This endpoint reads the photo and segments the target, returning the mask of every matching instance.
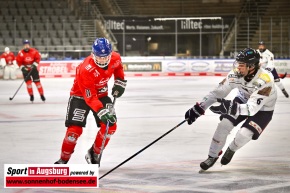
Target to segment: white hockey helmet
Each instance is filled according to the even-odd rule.
[[[9,47],[5,47],[4,51],[6,52],[4,53],[9,53],[10,51]]]

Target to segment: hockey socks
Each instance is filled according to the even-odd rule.
[[[64,138],[61,150],[61,160],[66,161],[68,161],[69,160],[71,156],[74,151],[75,145],[76,147],[77,140],[82,133],[82,127],[76,126],[69,126],[66,133],[65,138]]]

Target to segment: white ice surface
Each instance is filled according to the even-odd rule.
[[[22,80],[8,81],[0,80],[0,150],[1,154],[0,163],[0,192],[9,193],[104,192],[160,192],[164,193],[207,192],[217,193],[230,192],[241,193],[264,192],[290,192],[290,99],[286,99],[279,90],[278,99],[273,119],[259,139],[251,142],[237,152],[229,166],[220,166],[219,160],[213,168],[203,174],[199,174],[199,163],[207,158],[208,150],[213,134],[219,121],[219,117],[207,110],[205,116],[200,117],[192,126],[184,124],[143,152],[101,180],[99,189],[3,189],[4,178],[3,169],[3,164],[53,164],[59,157],[61,144],[66,130],[64,123],[68,98],[73,79],[43,79],[42,81],[47,101],[42,103],[34,85],[35,101],[32,105],[30,101],[24,85],[11,102],[8,97],[12,97]],[[128,85],[124,96],[116,101],[116,110],[118,118],[118,129],[112,138],[103,155],[100,173],[102,175],[168,131],[183,120],[185,111],[197,102],[221,81],[223,77],[128,77]],[[78,141],[75,151],[69,163],[78,164],[86,164],[84,157],[87,150],[93,143],[97,129],[92,114],[88,118],[87,125]],[[224,150],[235,135],[239,127],[237,126],[229,136]],[[282,81],[288,91],[290,91],[290,79],[286,78]]]

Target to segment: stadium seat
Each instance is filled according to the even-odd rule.
[[[10,15],[14,16],[18,16],[19,15],[18,10],[17,8],[11,8],[9,12],[10,14]]]
[[[33,3],[33,7],[34,9],[38,9],[42,8],[42,3],[39,1],[34,1]]]
[[[45,30],[36,30],[38,31],[34,30],[33,33],[33,37],[40,38],[47,37],[47,33],[49,33]]]
[[[11,34],[9,30],[1,30],[0,32],[2,36],[2,38],[10,38],[11,36]]]
[[[16,29],[22,31],[26,31],[28,29],[26,24],[25,23],[21,23],[17,22],[16,25]]]
[[[54,23],[55,22],[59,22],[59,16],[55,15],[51,15],[50,17],[50,21]]]
[[[22,15],[14,15],[14,18],[17,24],[19,24],[23,22],[23,20]]]
[[[54,9],[48,8],[45,9],[45,14],[50,16],[51,15],[55,15]]]
[[[21,38],[25,38],[30,37],[30,32],[27,30],[23,30],[19,31],[19,33]]]
[[[6,46],[9,46],[14,45],[14,42],[13,38],[5,38],[4,41]],[[3,32],[2,33],[3,35]],[[7,36],[6,35],[6,37],[7,37]]]
[[[27,10],[27,14],[33,17],[36,15],[36,11],[37,9],[32,8],[28,8]]]
[[[38,23],[42,22],[41,17],[40,15],[32,15],[32,19],[33,23]]]
[[[57,37],[57,34],[55,30],[49,30],[48,32],[48,36],[52,38],[55,37]]]

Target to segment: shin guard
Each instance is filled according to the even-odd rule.
[[[35,82],[35,84],[37,88],[40,95],[43,95],[44,91],[43,90],[42,84],[39,82]]]
[[[32,81],[31,80],[27,80],[29,81],[26,81],[27,89],[28,93],[30,96],[33,95]]]
[[[82,132],[82,127],[78,126],[69,126],[67,129],[67,131],[64,139],[63,142],[61,150],[61,159],[67,161],[69,160],[71,156],[74,151],[75,145],[76,147],[77,139],[81,136]]]

